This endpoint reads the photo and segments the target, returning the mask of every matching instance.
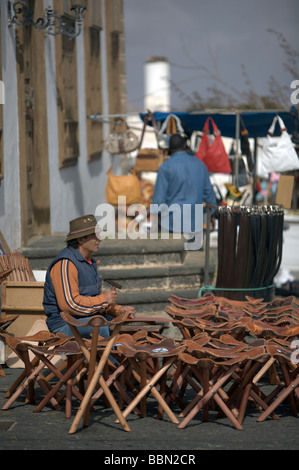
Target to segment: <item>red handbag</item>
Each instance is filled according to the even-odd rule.
[[[208,117],[204,125],[203,130],[203,134],[196,156],[199,159],[206,165],[209,172],[222,173],[231,173],[231,168],[228,156],[221,138],[221,133],[218,128],[214,121],[211,117]],[[210,145],[209,136],[209,120],[212,124],[214,137],[214,141]]]

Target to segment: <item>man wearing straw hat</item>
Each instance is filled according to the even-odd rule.
[[[49,330],[54,333],[61,332],[72,336],[71,330],[59,313],[63,311],[79,317],[81,321],[88,320],[93,314],[101,314],[105,316],[116,316],[121,313],[128,312],[132,318],[135,313],[134,307],[116,305],[117,293],[115,289],[102,293],[102,281],[98,274],[96,261],[92,258],[92,254],[97,252],[101,241],[96,234],[97,221],[93,215],[86,215],[70,221],[70,230],[66,239],[67,246],[54,258],[47,271],[45,283],[43,304],[47,318],[46,322]],[[90,337],[93,328],[81,327],[80,334],[84,337]],[[110,336],[109,327],[100,327],[100,336],[105,337]]]

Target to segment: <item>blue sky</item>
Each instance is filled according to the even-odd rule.
[[[247,77],[257,94],[269,94],[268,80],[272,75],[282,86],[289,87],[292,79],[283,66],[286,58],[279,44],[276,35],[267,31],[269,27],[282,34],[292,47],[299,53],[299,0],[293,0],[128,0],[124,0],[125,35],[127,74],[127,86],[128,102],[139,110],[143,111],[144,103],[144,65],[149,56],[165,56],[170,63],[171,80],[175,85],[171,93],[172,110],[181,110],[194,91],[205,97],[210,93],[206,89],[212,84],[211,73],[221,79],[223,83],[217,85],[225,92],[233,95],[232,88],[237,89],[240,94],[246,90],[245,76],[242,71],[245,67]],[[209,69],[208,74],[200,66]]]

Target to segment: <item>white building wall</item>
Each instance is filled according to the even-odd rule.
[[[82,33],[76,40],[78,85],[79,143],[79,156],[77,165],[72,167],[59,169],[56,96],[55,61],[55,39],[51,37],[47,38],[46,45],[47,78],[48,124],[50,191],[50,201],[51,229],[52,233],[67,232],[69,228],[69,220],[88,213],[94,214],[98,204],[105,202],[106,173],[109,167],[109,156],[104,150],[101,159],[87,163],[86,128],[85,88],[84,49],[84,34]],[[101,38],[102,57],[104,62],[103,69],[106,75],[106,50],[103,31]],[[108,114],[106,94],[104,90],[104,114]],[[104,135],[108,134],[107,125],[104,129]],[[102,28],[105,32],[105,23]],[[50,3],[46,0],[43,3]],[[103,12],[103,22],[105,17]]]
[[[51,233],[67,232],[69,228],[69,221],[84,214],[90,213],[94,214],[98,204],[105,202],[105,192],[108,168],[119,161],[103,150],[102,156],[99,160],[87,163],[86,128],[84,50],[84,34],[80,34],[76,40],[77,44],[79,135],[80,153],[77,165],[72,167],[59,169],[58,142],[58,127],[56,85],[55,38],[51,36],[45,37],[46,82],[46,101],[47,113],[49,169],[50,204]],[[1,17],[3,81],[5,85],[4,126],[4,167],[5,177],[0,183],[0,229],[12,250],[17,249],[21,246],[20,185],[19,156],[18,103],[16,63],[16,55],[14,27],[7,28],[7,2],[0,1]],[[105,5],[102,1],[103,15],[103,31],[101,35],[101,50],[103,77],[103,115],[109,115],[107,84],[107,67],[105,31]],[[44,8],[53,6],[53,0],[43,0]],[[104,138],[109,134],[109,124],[104,122]],[[41,31],[42,40],[44,36]]]
[[[18,106],[17,80],[16,69],[16,48],[14,32],[14,27],[8,28],[7,23],[7,2],[0,1],[1,15],[1,29],[2,51],[2,80],[5,86],[5,104],[0,106],[3,106],[3,135],[4,179],[0,181],[0,229],[4,236],[8,244],[12,250],[20,246],[21,242],[20,201],[20,181],[19,156]]]

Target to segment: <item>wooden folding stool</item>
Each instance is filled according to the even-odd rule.
[[[24,364],[24,370],[6,394],[7,401],[2,408],[3,410],[7,410],[25,390],[27,390],[26,403],[36,404],[34,384],[37,383],[43,391],[45,395],[47,395],[51,387],[48,380],[41,375],[41,371],[46,367],[35,354],[32,361],[29,356],[29,350],[35,342],[41,349],[44,345],[47,348],[53,347],[59,345],[65,344],[69,339],[66,335],[55,335],[47,331],[42,331],[30,336],[20,337],[16,338],[9,334],[0,332],[0,336],[6,343],[16,354]],[[54,397],[51,402],[56,409],[61,409]]]
[[[82,402],[69,431],[70,434],[75,433],[83,416],[83,426],[88,426],[92,395],[97,385],[102,388],[105,396],[125,431],[130,431],[130,428],[125,420],[117,403],[103,376],[103,370],[116,340],[122,325],[128,319],[128,313],[122,314],[110,321],[106,320],[102,315],[96,315],[90,318],[88,322],[85,323],[62,311],[61,315],[64,320],[68,323],[81,350],[89,364],[87,388]],[[99,328],[106,325],[114,327],[110,336],[104,347],[98,347],[99,335]],[[93,328],[92,339],[89,347],[86,341],[83,340],[77,328],[86,326]]]
[[[297,416],[299,407],[299,366],[291,361],[293,350],[289,347],[287,351],[279,344],[275,346],[276,352],[272,350],[272,354],[276,356],[277,361],[282,373],[282,381],[281,386],[277,387],[278,391],[276,390],[275,397],[271,396],[273,399],[269,405],[257,420],[259,422],[263,421],[274,412],[281,403],[288,399],[292,416]]]
[[[178,424],[178,420],[162,396],[158,391],[156,384],[163,381],[167,372],[178,359],[180,353],[186,349],[185,345],[177,344],[171,339],[167,338],[155,343],[141,344],[126,344],[118,346],[117,349],[124,357],[128,358],[134,371],[134,376],[138,381],[140,385],[140,391],[123,413],[123,417],[127,417],[140,402],[141,414],[142,418],[146,416],[146,397],[149,393],[154,397],[173,423]],[[163,362],[159,368],[153,369],[147,366],[148,359],[155,359],[160,358]]]
[[[18,315],[13,315],[4,319],[0,317],[0,331],[4,332],[8,326],[9,326],[20,316]],[[7,271],[0,273],[0,283],[9,275],[12,270],[7,270]],[[3,368],[1,364],[0,365],[0,376],[4,376],[6,375]]]
[[[37,357],[41,364],[43,363],[45,367],[49,369],[57,380],[55,384],[51,387],[47,393],[34,410],[35,413],[40,412],[48,402],[55,398],[57,402],[56,409],[60,409],[58,407],[64,398],[66,399],[65,414],[65,418],[70,418],[72,413],[72,398],[73,396],[82,402],[83,396],[77,388],[76,386],[83,378],[87,373],[87,369],[84,365],[85,358],[78,344],[70,338],[69,341],[65,342],[64,344],[52,347],[38,347],[29,345],[28,349]],[[66,359],[66,365],[63,371],[56,367],[51,360],[54,357],[61,357]],[[62,387],[65,387],[62,392]]]
[[[188,348],[186,353],[182,355],[183,360],[190,366],[194,376],[198,381],[201,388],[179,416],[184,418],[177,428],[185,428],[191,420],[203,409],[203,421],[208,421],[208,405],[215,403],[231,422],[237,430],[243,429],[226,402],[228,398],[227,394],[223,391],[223,387],[231,380],[235,371],[239,368],[241,364],[247,361],[246,345],[239,342],[236,343],[233,337],[230,345],[229,342],[223,343],[222,349],[220,340],[213,339],[207,344],[196,344],[196,342],[191,340],[185,342]]]

